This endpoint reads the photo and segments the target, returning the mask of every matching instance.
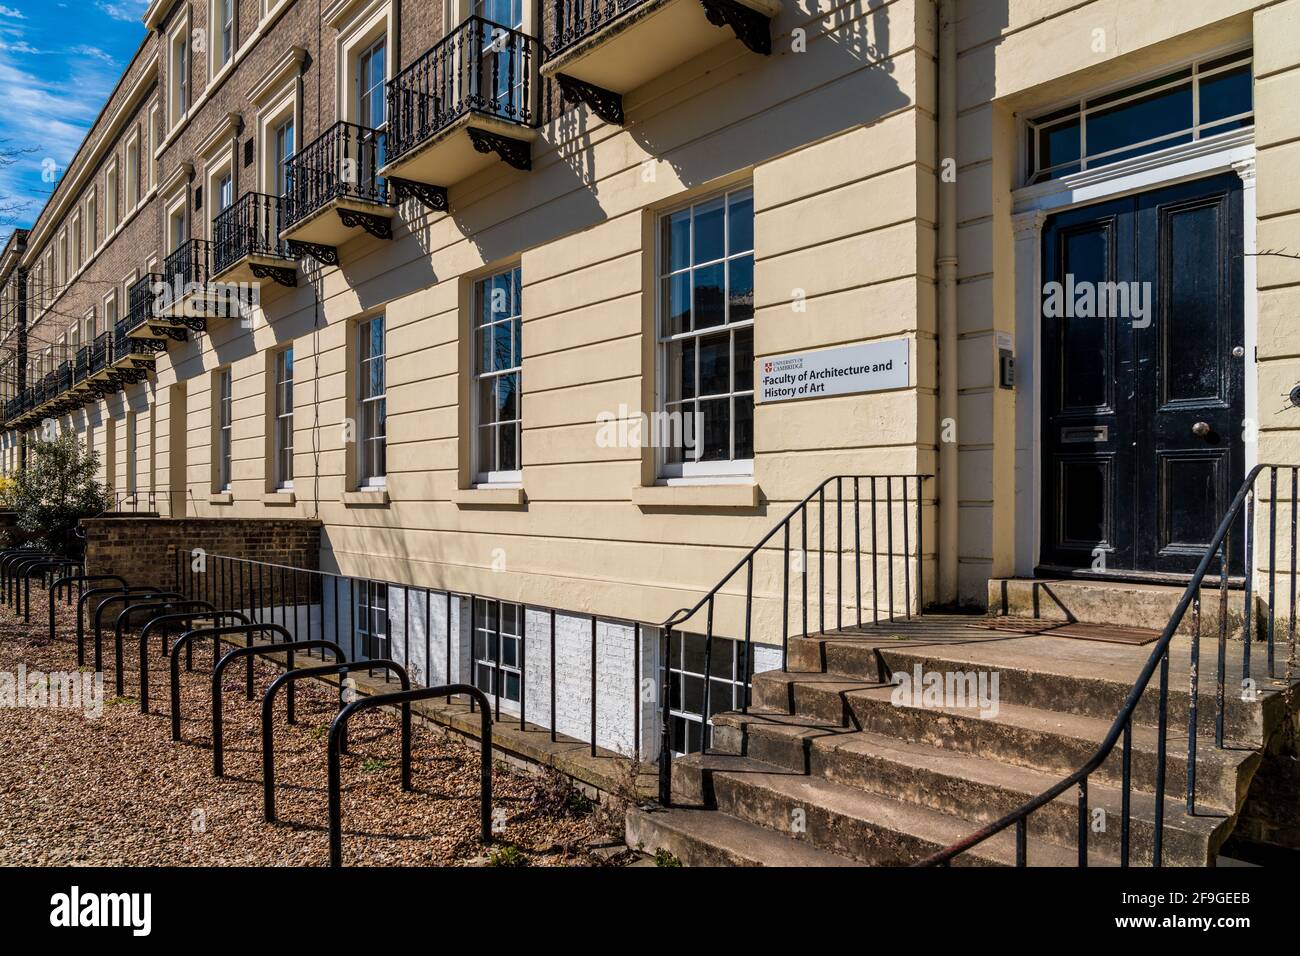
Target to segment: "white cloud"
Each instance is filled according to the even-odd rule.
[[[112,2],[112,0],[96,0],[96,5],[99,10],[114,19],[130,22],[137,22],[142,18],[147,6],[147,0],[120,0],[120,2]]]
[[[68,76],[53,78],[41,77],[17,65],[11,57],[15,50],[0,47],[0,89],[4,90],[5,107],[0,116],[0,137],[12,148],[33,150],[16,164],[0,172],[0,196],[30,201],[33,216],[43,204],[54,186],[40,181],[40,165],[47,158],[52,159],[61,174],[82,142],[86,133],[116,83],[118,71],[96,57],[68,58]]]
[[[21,20],[27,19],[24,14],[17,10],[0,4],[0,16],[8,17]]]
[[[115,65],[117,61],[109,54],[100,48],[90,45],[83,44],[70,48],[69,54],[90,57],[110,65]]]

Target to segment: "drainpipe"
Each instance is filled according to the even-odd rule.
[[[937,141],[938,155],[934,168],[938,171],[937,300],[939,379],[938,426],[938,539],[936,544],[938,561],[938,603],[945,604],[956,602],[958,595],[958,481],[959,455],[957,439],[958,429],[957,190],[955,175],[957,144],[957,76],[956,0],[939,0],[939,59],[937,101],[938,131]],[[943,176],[945,165],[954,171],[954,181],[945,183]]]

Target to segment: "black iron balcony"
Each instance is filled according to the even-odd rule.
[[[167,349],[164,340],[129,335],[129,319],[125,319],[116,324],[113,340],[113,357],[112,362],[116,383],[120,385],[144,381],[148,373],[153,367],[156,354]]]
[[[239,312],[232,308],[230,291],[214,281],[212,267],[213,243],[200,239],[191,239],[179,247],[164,260],[161,280],[168,289],[155,306],[155,315],[162,320],[199,332],[205,331],[207,317],[228,316]]]
[[[546,53],[541,75],[558,80],[564,100],[587,103],[605,121],[623,125],[622,95],[727,41],[731,34],[752,51],[765,55],[771,52],[770,21],[781,11],[781,0],[543,0],[543,16],[553,23],[553,43]],[[730,27],[729,33],[719,32],[718,27]]]
[[[151,321],[156,318],[155,307],[158,297],[157,287],[166,281],[161,273],[147,273],[135,282],[128,290],[128,308],[125,325],[126,331],[130,333],[143,328]]]
[[[378,174],[386,159],[386,133],[340,121],[285,162],[288,184],[282,202],[283,227],[281,233],[293,255],[308,255],[324,263],[337,264],[336,246],[356,235],[359,228],[380,239],[391,239],[391,220],[394,213],[388,181]]]
[[[288,243],[280,238],[282,223],[281,197],[251,192],[245,194],[233,205],[219,214],[213,221],[214,237],[212,259],[213,275],[228,282],[270,279],[284,286],[296,286],[295,256],[290,252]]]
[[[531,168],[531,146],[538,115],[536,104],[540,47],[536,38],[478,17],[470,17],[390,81],[386,87],[389,128],[387,163],[382,172],[392,181],[397,199],[416,198],[432,209],[446,210],[446,188],[490,164],[493,152],[518,169]]]
[[[78,385],[86,381],[90,374],[90,364],[91,346],[87,345],[77,349],[73,362],[73,382]]]
[[[110,362],[113,348],[113,332],[109,331],[100,334],[94,339],[89,348],[88,371],[88,377],[93,378],[106,370]]]

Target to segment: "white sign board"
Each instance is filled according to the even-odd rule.
[[[759,383],[758,402],[764,403],[901,388],[909,386],[909,339],[904,338],[822,350],[769,357],[756,362],[756,377]]]

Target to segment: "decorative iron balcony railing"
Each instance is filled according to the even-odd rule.
[[[73,364],[71,360],[65,360],[56,368],[56,396],[61,395],[71,389],[73,384]]]
[[[154,352],[149,346],[150,339],[140,338],[133,338],[128,335],[131,327],[129,319],[124,319],[116,324],[113,339],[113,362],[119,362],[136,355],[143,357],[153,356]]]
[[[291,227],[335,199],[348,198],[385,205],[390,203],[388,183],[376,172],[386,161],[386,136],[384,132],[340,121],[286,161],[288,184],[282,202],[283,228]]]
[[[214,230],[212,265],[213,273],[221,273],[241,260],[254,255],[291,261],[295,258],[288,250],[288,245],[278,237],[282,227],[281,197],[249,191],[213,220]]]
[[[113,332],[103,332],[95,338],[90,346],[88,370],[91,375],[101,372],[109,363],[112,352]]]
[[[549,60],[626,13],[642,5],[649,0],[550,0],[554,22],[554,44],[545,54]]]
[[[165,281],[165,277],[159,273],[148,273],[135,282],[128,291],[128,312],[124,330],[128,332],[139,327],[154,317],[154,304],[156,297],[155,285]]]
[[[437,43],[387,84],[389,130],[387,162],[393,162],[467,113],[479,113],[526,126],[536,125],[536,110],[532,102],[538,85],[539,45],[535,38],[476,16],[471,17]]]
[[[73,378],[75,383],[79,383],[85,380],[90,373],[90,358],[92,347],[88,345],[78,348],[73,363]]]
[[[191,239],[179,247],[164,260],[162,278],[173,291],[173,296],[184,293],[193,283],[203,287],[208,282],[211,272],[211,242],[200,239]]]

